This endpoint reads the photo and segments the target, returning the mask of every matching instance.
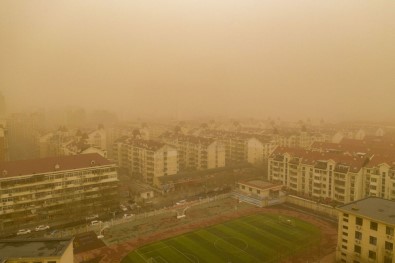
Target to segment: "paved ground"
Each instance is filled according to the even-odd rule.
[[[301,212],[279,207],[265,208],[259,208],[243,203],[237,203],[237,201],[231,198],[212,202],[192,207],[186,212],[186,218],[182,219],[176,219],[175,212],[168,214],[152,217],[148,219],[142,219],[117,226],[105,233],[106,238],[102,240],[107,246],[75,254],[75,262],[78,263],[98,262],[103,263],[117,263],[132,250],[143,245],[151,242],[191,231],[191,230],[215,224],[242,216],[259,212],[266,212],[294,216],[319,226],[323,234],[320,251],[313,253],[319,253],[319,255],[309,255],[312,257],[320,257],[325,256],[331,253],[335,250],[337,239],[337,229],[335,225]],[[287,262],[294,262],[292,258]]]

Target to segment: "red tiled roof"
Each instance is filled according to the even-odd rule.
[[[92,167],[96,167],[100,166],[114,164],[108,160],[100,155],[96,153],[91,153],[89,154],[84,154],[67,156],[51,157],[46,158],[25,160],[2,162],[0,164],[0,178],[4,178],[22,175],[27,175],[43,173],[49,172],[70,170],[77,169]],[[58,165],[60,167],[57,169],[54,167]]]
[[[381,164],[386,164],[390,166],[391,167],[395,168],[395,155],[393,154],[389,155],[383,154],[385,155],[375,155],[371,158],[370,162],[366,165],[366,167],[371,168],[377,166]]]
[[[352,172],[357,172],[367,163],[367,158],[343,153],[329,152],[319,152],[308,150],[306,150],[299,148],[281,147],[277,147],[275,151],[273,152],[272,156],[278,155],[282,155],[286,153],[290,154],[292,157],[296,157],[300,158],[301,163],[312,165],[319,161],[325,161],[332,160],[339,164],[350,166]]]
[[[123,136],[115,141],[115,143],[121,143],[129,145],[133,145],[133,146],[142,148],[154,151],[158,150],[167,145],[165,144],[157,141],[151,140],[147,140],[132,138],[134,137]]]

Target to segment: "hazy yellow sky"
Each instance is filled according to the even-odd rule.
[[[0,89],[6,97],[10,111],[32,106],[49,107],[72,105],[82,105],[88,109],[102,108],[131,113],[135,116],[173,115],[178,112],[178,116],[217,115],[262,117],[305,118],[395,118],[395,1],[369,0],[348,1],[286,0],[282,1],[248,0],[130,0],[126,1],[70,0],[25,1],[0,0]]]

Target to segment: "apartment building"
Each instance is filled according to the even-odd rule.
[[[321,200],[335,201],[341,203],[347,203],[365,197],[363,188],[364,180],[364,166],[369,160],[366,156],[352,155],[347,155],[342,153],[330,152],[315,152],[298,148],[278,147],[269,158],[268,166],[269,180],[273,182],[278,182],[287,187],[288,191],[292,193],[306,196],[314,199]]]
[[[227,166],[239,163],[247,162],[255,164],[260,163],[267,158],[275,148],[276,146],[274,142],[270,137],[262,135],[254,135],[246,133],[229,131],[217,130],[207,130],[202,132],[200,136],[216,139],[217,140],[224,145],[225,151],[225,165]]]
[[[395,202],[375,197],[370,197],[364,199],[352,202],[338,207],[339,215],[338,220],[338,241],[336,253],[336,258],[337,262],[342,262],[361,263],[366,262],[395,263],[394,253],[395,253],[394,247],[395,209]]]
[[[178,157],[178,171],[191,170],[196,170],[211,169],[225,166],[225,148],[223,144],[219,141],[215,139],[194,136],[182,135],[169,135],[163,136],[162,140],[177,149]]]
[[[177,149],[166,144],[150,140],[144,140],[131,137],[122,137],[115,141],[113,148],[114,158],[120,168],[127,169],[130,175],[142,179],[146,182],[153,185],[158,185],[158,178],[164,176],[176,174],[178,169],[177,158]]]
[[[7,240],[0,240],[0,262],[3,263],[65,263],[74,263],[73,248],[73,238],[61,238],[53,239],[41,238],[39,239],[29,239]]]
[[[292,131],[294,132],[289,132],[273,134],[272,138],[275,144],[282,147],[289,147],[308,148],[312,143],[317,142],[324,142],[330,140],[330,137],[326,134],[322,133],[302,131],[303,132],[296,132]]]
[[[366,166],[365,169],[365,183],[364,187],[366,196],[372,196],[379,197],[392,200],[395,200],[395,155],[390,154],[386,155],[374,155]]]
[[[106,214],[118,207],[118,179],[115,164],[97,154],[82,154],[84,155],[64,156],[36,159],[5,162],[0,163],[0,231],[14,231],[22,227],[27,228],[43,224],[56,225],[80,220],[91,214]]]
[[[8,130],[7,130],[5,122],[1,123],[1,119],[0,122],[0,161],[5,161],[9,160],[9,156],[8,139]]]

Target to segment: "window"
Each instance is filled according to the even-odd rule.
[[[347,246],[346,245],[342,245],[342,249],[347,250]]]
[[[375,237],[370,236],[369,239],[369,243],[373,245],[376,245],[377,243],[377,238]]]
[[[356,219],[355,224],[361,226],[362,226],[363,222],[363,219],[358,217],[356,217]]]
[[[257,190],[257,194],[260,194],[261,191],[259,190]]]
[[[355,239],[360,240],[362,239],[362,233],[358,231],[355,231]]]
[[[392,257],[388,255],[387,254],[384,258],[384,263],[392,263]]]
[[[377,231],[378,225],[376,222],[372,222],[371,220],[370,225],[370,229],[373,230]]]
[[[252,192],[252,188],[249,188],[249,191]]]
[[[348,236],[348,233],[346,232],[342,232],[343,236]]]
[[[387,250],[391,250],[392,252],[393,248],[393,243],[389,242],[386,241],[385,244],[385,249]]]
[[[394,234],[394,228],[392,227],[387,226],[386,229],[386,234],[389,235],[393,236]]]
[[[357,245],[355,245],[354,248],[354,252],[359,253],[361,253],[361,247]]]
[[[376,259],[376,252],[374,251],[370,251],[369,249],[369,259]]]

